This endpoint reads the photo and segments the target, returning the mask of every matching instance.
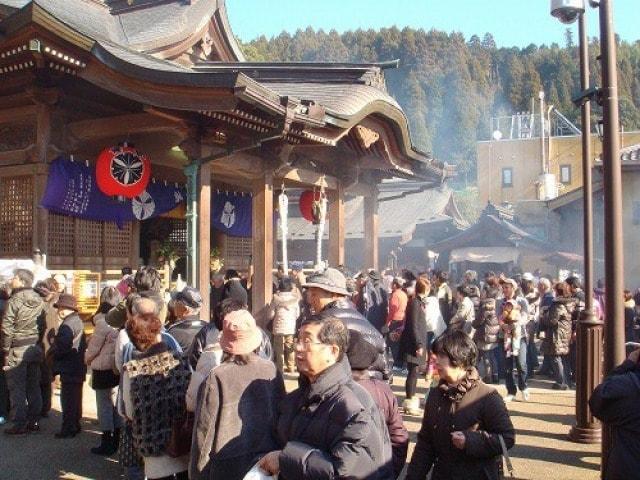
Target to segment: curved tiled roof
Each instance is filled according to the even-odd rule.
[[[74,30],[94,40],[105,40],[140,51],[152,51],[179,42],[204,28],[211,18],[221,11],[222,15],[218,16],[219,25],[231,50],[240,62],[244,58],[228,26],[224,0],[209,0],[161,2],[146,8],[133,8],[111,13],[106,5],[90,0],[0,0],[0,5],[16,8],[23,8],[31,4],[39,7],[58,20]]]
[[[377,88],[368,85],[350,84],[342,84],[286,82],[269,82],[264,84],[281,95],[292,96],[304,100],[312,100],[323,106],[332,113],[339,116],[352,116],[357,114],[373,101],[382,100],[394,108],[401,109],[396,100],[387,93]]]

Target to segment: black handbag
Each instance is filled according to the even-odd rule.
[[[111,370],[93,370],[91,377],[91,385],[94,390],[98,390],[107,389],[113,388],[119,385],[119,381],[120,377],[115,373]]]

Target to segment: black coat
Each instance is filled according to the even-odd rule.
[[[515,443],[515,431],[503,400],[497,391],[478,380],[476,387],[467,391],[459,402],[454,402],[439,388],[433,389],[428,398],[424,416],[408,471],[406,480],[425,480],[428,471],[434,466],[432,480],[498,480],[500,457],[502,450],[498,434],[502,436],[508,449]],[[461,450],[453,446],[450,434],[455,431],[465,432],[466,446]]]
[[[426,307],[425,300],[417,296],[410,299],[406,312],[405,326],[400,339],[400,351],[402,356],[406,357],[407,362],[414,364],[421,365],[425,363],[426,353],[420,358],[416,357],[416,351],[420,348],[426,350],[427,333],[426,312]]]
[[[545,337],[542,343],[541,350],[546,355],[553,355],[555,356],[568,354],[572,335],[572,316],[575,306],[575,299],[559,297],[555,299],[546,313],[540,316],[540,329],[545,332]]]
[[[606,470],[605,480],[625,480],[638,479],[640,474],[640,407],[640,365],[627,360],[611,372],[607,377],[594,391],[589,401],[590,407],[593,415],[611,427],[613,435],[613,440]]]
[[[368,280],[365,284],[359,297],[358,309],[375,328],[380,331],[384,325],[388,314],[388,293],[381,284]]]
[[[225,285],[224,290],[223,300],[231,298],[240,303],[244,305],[248,305],[248,294],[246,289],[242,284],[240,279],[229,279]]]
[[[359,332],[364,340],[375,347],[378,352],[378,359],[368,370],[380,373],[383,378],[389,378],[390,373],[385,356],[386,344],[385,340],[381,333],[361,314],[356,309],[352,302],[346,299],[341,299],[327,305],[316,317],[322,319],[332,317],[340,319],[345,325],[348,330]]]
[[[279,460],[281,480],[328,480],[338,478],[388,480],[393,478],[393,473],[389,435],[380,411],[364,388],[353,381],[349,373],[340,362],[326,369],[312,385],[302,376],[299,388],[286,396],[280,405],[277,426],[278,437],[283,447]]]
[[[201,320],[198,315],[194,315],[186,317],[182,320],[172,325],[167,329],[167,333],[171,334],[176,340],[184,352],[188,352],[196,336],[207,323]]]
[[[74,313],[65,318],[59,328],[48,354],[53,356],[53,371],[54,375],[60,375],[61,382],[77,383],[84,382],[86,376],[87,368],[84,360],[84,356],[86,348],[86,341],[83,323],[78,314]]]

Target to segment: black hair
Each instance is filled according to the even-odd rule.
[[[293,283],[290,277],[289,276],[285,276],[281,278],[280,277],[278,284],[278,290],[281,292],[291,292],[293,289]]]
[[[159,272],[155,268],[146,266],[141,268],[135,273],[134,282],[135,289],[139,292],[147,291],[160,292],[161,288],[161,281]]]
[[[132,273],[132,268],[128,266],[126,266],[121,269],[121,273],[123,276],[127,275],[131,275]]]
[[[469,368],[475,366],[478,354],[477,348],[474,342],[467,334],[462,331],[452,331],[442,335],[437,339],[433,345],[433,352],[437,355],[447,355],[452,366],[457,367]]]
[[[225,280],[228,280],[234,278],[240,278],[240,276],[236,269],[227,269],[225,273]]]
[[[339,348],[339,352],[338,361],[341,361],[347,351],[349,344],[349,331],[343,322],[343,321],[335,317],[330,316],[323,319],[315,317],[306,322],[305,325],[314,324],[320,324],[321,328],[318,334],[318,340],[322,343],[328,345],[337,345]]]
[[[468,297],[470,292],[469,291],[468,287],[465,285],[460,285],[456,287],[456,291],[462,295],[466,297]]]
[[[438,271],[436,275],[436,277],[441,283],[445,283],[448,281],[449,277],[448,273],[444,271]]]
[[[18,278],[22,282],[26,288],[31,288],[33,284],[34,279],[34,275],[30,270],[24,269],[16,269],[14,272],[14,276]]]
[[[215,310],[214,315],[214,322],[216,327],[219,331],[223,331],[223,320],[226,315],[235,311],[243,310],[247,310],[247,306],[242,302],[239,301],[232,298],[227,298],[218,304]]]

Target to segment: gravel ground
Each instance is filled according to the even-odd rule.
[[[594,480],[599,479],[600,445],[583,445],[567,441],[567,434],[574,420],[575,396],[573,392],[558,392],[550,389],[551,382],[534,379],[531,383],[531,401],[526,403],[519,401],[512,402],[509,407],[517,433],[516,445],[511,452],[516,478],[524,480],[558,479],[563,480]],[[58,391],[54,396],[54,409],[49,418],[42,420],[40,433],[19,437],[0,436],[0,480],[21,480],[86,479],[109,480],[122,478],[120,469],[115,458],[104,458],[90,454],[89,449],[99,443],[99,430],[96,422],[95,399],[93,391],[85,383],[83,432],[73,439],[59,440],[52,436],[60,427],[59,400]],[[410,458],[421,418],[404,416],[405,423],[411,434]],[[397,375],[393,388],[401,403],[404,395],[404,378]],[[295,377],[289,375],[286,387],[295,389]],[[420,392],[424,393],[424,383],[420,381]],[[501,393],[505,394],[504,387],[499,386]]]

